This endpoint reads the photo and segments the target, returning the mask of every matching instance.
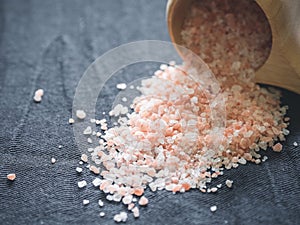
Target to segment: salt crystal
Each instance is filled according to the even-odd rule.
[[[81,188],[85,187],[87,184],[87,183],[84,179],[83,181],[79,181],[78,183],[78,187]]]
[[[79,174],[80,173],[84,170],[82,168],[78,167],[77,166],[76,170]]]
[[[105,215],[105,213],[103,212],[101,212],[99,213],[100,217],[104,217]]]
[[[83,201],[83,205],[86,205],[90,203],[89,200],[85,199]]]
[[[139,205],[143,206],[147,205],[149,201],[148,200],[146,197],[142,196],[139,201],[139,203],[138,201]]]
[[[86,113],[82,110],[77,110],[76,113],[76,115],[78,119],[82,119],[82,120],[86,117]]]
[[[81,159],[83,162],[87,162],[88,160],[88,156],[86,154],[82,154]]]
[[[69,118],[69,122],[68,120],[69,124],[72,124],[76,121],[72,118]]]
[[[100,178],[95,178],[92,182],[92,184],[96,187],[100,186],[100,185],[102,181]]]
[[[127,85],[124,83],[120,83],[116,85],[117,88],[121,90],[122,90],[126,89]]]
[[[133,214],[135,218],[139,217],[139,208],[138,207],[134,207],[132,210]]]
[[[278,143],[276,144],[272,147],[273,151],[277,152],[281,152],[282,150],[282,144]]]
[[[98,200],[98,204],[101,208],[102,207],[104,206],[104,202],[102,200]]]
[[[90,135],[92,133],[92,129],[91,126],[88,126],[83,132],[83,134],[88,135]]]
[[[217,210],[217,206],[213,205],[215,206],[211,206],[210,209],[211,212],[215,212]]]
[[[53,165],[56,161],[56,159],[55,158],[51,158],[51,162]]]
[[[225,183],[228,188],[231,188],[233,183],[233,182],[234,181],[230,180],[227,179]]]
[[[127,205],[131,203],[133,198],[133,196],[131,195],[126,195],[125,198],[124,196],[122,200],[123,204]]]
[[[11,173],[7,175],[7,179],[11,181],[14,181],[16,178],[16,174],[15,173]]]
[[[297,144],[299,143],[295,142],[292,144],[296,147],[299,145]]]

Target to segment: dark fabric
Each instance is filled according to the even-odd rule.
[[[75,144],[72,129],[68,123],[71,113],[73,97],[77,83],[85,70],[94,59],[114,47],[132,41],[148,39],[169,40],[165,18],[165,9],[166,1],[156,0],[112,0],[100,1],[70,0],[34,1],[0,0],[0,159],[0,224],[114,224],[113,215],[125,209],[123,205],[106,202],[103,194],[90,183],[94,177],[89,171],[85,170],[82,175],[78,175],[75,170],[79,160],[80,154]],[[269,159],[261,165],[249,164],[225,172],[224,176],[214,181],[215,185],[229,178],[235,181],[232,189],[222,188],[217,194],[204,194],[194,190],[187,193],[174,195],[164,191],[153,193],[147,190],[146,195],[150,200],[150,204],[140,210],[141,216],[137,221],[130,215],[127,224],[300,224],[300,165],[300,148],[292,146],[294,141],[300,142],[299,95],[284,91],[282,101],[290,106],[289,113],[291,120],[290,133],[281,153],[265,152]],[[117,90],[113,87],[121,76],[123,80],[130,80],[143,74],[148,74],[158,66],[156,64],[138,64],[118,72],[105,89],[102,100],[96,108],[100,111],[108,110]],[[42,103],[36,104],[31,99],[36,88],[44,88],[45,94]],[[88,188],[78,190],[77,181],[85,179],[89,182]],[[7,182],[6,175],[13,172],[18,175],[14,182]],[[102,197],[106,205],[101,210],[96,202]],[[212,214],[209,209],[210,205],[218,205],[218,210]],[[83,198],[89,199],[91,203],[84,207],[82,203]],[[103,210],[107,215],[101,219],[98,213]],[[52,156],[58,160],[53,166],[50,161]]]

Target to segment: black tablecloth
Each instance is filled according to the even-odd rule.
[[[165,19],[165,9],[166,1],[128,0],[85,1],[73,0],[32,1],[0,0],[0,7],[0,178],[0,224],[114,224],[113,215],[125,209],[123,205],[106,202],[104,195],[90,184],[94,177],[87,169],[79,176],[75,170],[80,156],[68,119],[71,115],[72,103],[77,83],[85,70],[98,56],[119,45],[133,41],[149,39],[169,41]],[[140,210],[141,216],[136,220],[130,215],[127,224],[287,224],[300,224],[300,168],[299,164],[300,148],[292,146],[294,141],[300,142],[299,95],[284,91],[282,101],[290,107],[288,114],[291,118],[290,133],[281,153],[265,152],[269,159],[261,165],[249,164],[225,172],[224,176],[217,179],[215,184],[231,179],[235,181],[232,189],[222,188],[215,194],[204,194],[194,190],[187,193],[174,195],[164,191],[154,193],[147,191],[145,195],[150,199],[150,204]],[[130,80],[134,71],[137,76],[153,71],[157,65],[138,64],[128,69],[121,70],[108,86],[114,87],[120,77]],[[98,104],[99,111],[109,109],[111,101],[117,92],[115,88],[107,88],[102,99],[108,100]],[[45,90],[43,101],[39,104],[33,103],[32,96],[37,87]],[[76,182],[85,178],[89,183],[87,188],[78,189]],[[7,173],[17,173],[15,182],[9,182],[6,178]],[[97,203],[101,197],[106,205],[101,210]],[[208,209],[213,205],[217,205],[218,209],[214,214]],[[90,199],[90,204],[84,207],[82,203],[82,199]],[[107,214],[103,219],[99,217],[100,210]],[[55,157],[58,161],[52,165],[51,157]]]

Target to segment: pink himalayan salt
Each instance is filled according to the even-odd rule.
[[[143,206],[147,205],[149,201],[146,197],[142,196],[139,201],[139,203],[138,201],[139,205]]]
[[[283,148],[282,144],[278,143],[276,144],[271,148],[276,152],[281,152],[282,150],[282,146]]]

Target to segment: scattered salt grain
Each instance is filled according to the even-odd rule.
[[[124,83],[120,83],[116,85],[117,88],[121,90],[122,90],[126,89],[127,85]]]
[[[217,206],[213,205],[215,206],[211,206],[210,209],[211,212],[215,212],[217,210]]]
[[[92,143],[93,143],[92,139],[91,138],[87,138],[87,142],[91,144]]]
[[[128,217],[126,212],[119,212],[121,213],[114,216],[114,220],[117,222],[126,222]]]
[[[263,156],[262,160],[260,161],[264,162],[269,158],[267,156]]]
[[[83,162],[88,162],[88,156],[86,154],[82,154],[81,159]]]
[[[79,181],[78,183],[78,187],[81,188],[85,187],[87,184],[87,183],[84,179],[83,181]]]
[[[88,135],[92,134],[92,130],[91,126],[88,126],[83,132],[83,134]]]
[[[271,148],[276,152],[281,152],[282,150],[282,144],[278,143],[276,144]]]
[[[92,182],[92,184],[96,187],[100,186],[101,182],[102,182],[100,178],[95,178]]]
[[[86,113],[82,110],[77,110],[76,113],[77,118],[82,120],[85,119],[86,115]]]
[[[139,208],[138,207],[134,207],[132,210],[133,214],[135,218],[139,217]]]
[[[225,183],[228,188],[231,188],[233,183],[233,182],[234,181],[230,180],[227,179]]]
[[[99,215],[100,217],[104,217],[105,215],[105,213],[104,212],[100,212]]]
[[[124,196],[122,200],[123,204],[127,205],[131,203],[133,198],[134,197],[130,194],[128,195],[125,196],[125,198]]]
[[[74,124],[75,120],[73,118],[69,118],[69,122],[68,120],[69,124]]]
[[[61,145],[59,145],[58,148],[60,149],[64,146]]]
[[[44,94],[44,90],[43,89],[39,89],[35,91],[34,98],[33,96],[34,101],[38,103],[39,102],[41,102],[42,98],[42,97]]]
[[[54,164],[56,161],[56,159],[52,157],[51,159],[51,163]]]
[[[138,201],[139,205],[143,206],[147,205],[149,201],[148,200],[146,197],[142,196],[139,201],[139,203]]]
[[[76,171],[79,173],[80,173],[84,170],[82,168],[78,167],[76,167]]]
[[[11,173],[7,175],[7,179],[11,181],[14,181],[16,178],[16,174],[15,173]]]
[[[86,199],[83,200],[83,205],[86,205],[90,203],[90,201]]]
[[[299,145],[297,144],[299,143],[295,142],[292,144],[296,147]]]
[[[102,207],[104,206],[104,202],[102,200],[98,200],[98,204],[101,208]]]

